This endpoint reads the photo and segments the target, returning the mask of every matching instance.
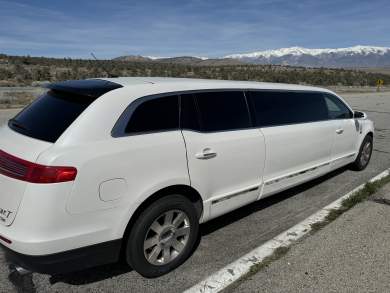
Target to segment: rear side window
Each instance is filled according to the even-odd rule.
[[[249,93],[253,107],[254,114],[257,127],[264,127],[302,123],[320,121],[328,119],[328,113],[325,101],[321,93],[311,92],[299,92],[277,91],[251,91]]]
[[[178,96],[174,95],[175,96],[169,96],[147,99],[138,104],[134,110],[126,127],[125,132],[128,134],[133,134],[151,132],[158,132],[179,129],[179,109]]]
[[[246,100],[243,92],[239,91],[225,91],[221,92],[203,92],[194,94],[199,114],[201,125],[201,129],[206,132],[223,131],[248,128],[251,127],[251,123]]]
[[[9,122],[9,127],[17,132],[36,139],[54,143],[62,134],[75,120],[95,99],[90,97],[82,96],[71,93],[60,92],[52,90],[48,92],[39,98],[12,119]]]
[[[328,94],[324,94],[327,107],[330,119],[348,119],[353,117],[353,115],[349,108],[338,98],[332,95]]]

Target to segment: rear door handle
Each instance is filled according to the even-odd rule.
[[[344,129],[337,129],[336,132],[338,134],[342,134],[344,131]]]
[[[200,152],[195,155],[197,159],[205,160],[209,159],[214,158],[217,156],[217,153],[213,151],[213,150],[209,148],[205,148],[204,150]]]

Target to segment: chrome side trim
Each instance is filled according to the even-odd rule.
[[[306,173],[311,172],[320,168],[323,167],[330,165],[330,162],[327,162],[311,168],[303,170],[304,171],[297,172],[283,177],[266,182],[265,185],[270,185],[281,181],[287,179],[295,177]]]
[[[356,155],[356,153],[354,153],[344,156],[341,157],[333,160],[332,159],[331,163],[336,162],[340,160],[346,159],[352,157]]]
[[[242,191],[227,195],[227,196],[214,200],[211,203],[212,205],[218,203],[222,202],[243,194],[258,190],[259,188],[259,186],[255,187],[253,187],[246,189]]]
[[[333,160],[329,162],[321,164],[317,166],[303,170],[303,171],[298,172],[285,176],[275,179],[265,182],[265,185],[270,185],[281,181],[287,179],[295,177],[306,173],[311,172],[318,169],[329,165],[337,161],[355,156],[356,154],[357,153],[353,153]]]

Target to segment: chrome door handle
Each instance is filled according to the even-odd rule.
[[[198,153],[195,155],[197,159],[199,159],[204,160],[213,158],[217,156],[217,153],[213,151],[213,150],[209,148],[205,148],[202,152]]]
[[[338,134],[342,134],[344,131],[344,129],[337,129],[336,132]]]

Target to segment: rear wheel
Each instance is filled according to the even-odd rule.
[[[352,163],[352,168],[359,171],[365,169],[370,161],[373,149],[373,140],[372,136],[368,135],[364,138],[364,139],[360,148],[359,153],[354,163]]]
[[[198,235],[199,227],[199,222],[197,212],[192,202],[183,196],[179,195],[169,195],[158,200],[153,203],[143,211],[135,222],[127,240],[126,253],[126,259],[128,263],[132,268],[145,277],[158,277],[171,271],[183,263],[190,255],[194,247]]]

